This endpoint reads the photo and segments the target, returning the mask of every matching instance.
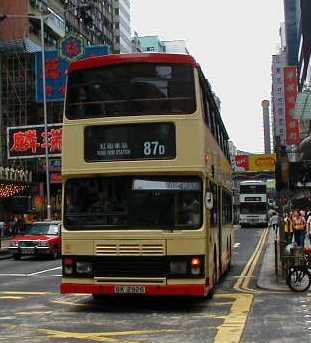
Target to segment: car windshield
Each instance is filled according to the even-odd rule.
[[[123,64],[83,70],[74,71],[68,77],[66,105],[66,116],[70,119],[80,119],[96,117],[137,115],[162,114],[192,114],[195,110],[194,74],[192,65],[174,64],[135,63],[133,64]]]
[[[202,224],[202,182],[200,178],[196,177],[94,177],[68,180],[65,186],[65,198],[64,223],[67,229],[92,228],[104,229],[109,228],[125,228],[129,229],[142,228],[149,228],[153,229],[160,228],[181,228],[199,228]]]
[[[58,235],[58,225],[56,224],[51,224],[39,223],[37,224],[33,224],[27,229],[26,234],[31,235]]]

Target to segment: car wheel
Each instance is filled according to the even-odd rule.
[[[16,260],[20,260],[21,259],[21,255],[19,254],[13,254],[13,259]]]
[[[57,259],[59,254],[58,255],[58,251],[57,248],[54,248],[51,254],[51,258],[53,259]]]

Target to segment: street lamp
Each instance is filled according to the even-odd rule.
[[[41,32],[41,51],[42,67],[43,89],[43,103],[44,121],[45,143],[45,153],[46,175],[46,181],[47,215],[47,219],[51,221],[51,213],[50,190],[49,166],[48,143],[48,134],[47,113],[46,90],[46,79],[45,60],[45,56],[44,33],[44,21],[53,13],[50,13],[46,15],[18,15],[8,14],[0,15],[0,21],[1,21],[7,18],[11,18],[15,19],[22,18],[31,18],[40,20]]]

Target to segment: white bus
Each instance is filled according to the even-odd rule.
[[[258,181],[242,181],[240,184],[240,223],[241,227],[245,226],[260,225],[267,225],[268,219],[268,214],[267,187],[265,182],[257,180]]]

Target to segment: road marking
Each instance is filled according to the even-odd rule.
[[[233,288],[237,290],[237,291],[244,292],[256,293],[256,291],[252,289],[248,288],[249,282],[250,284],[250,276],[253,276],[253,273],[256,266],[262,250],[263,250],[266,239],[269,233],[269,229],[267,227],[262,233],[259,240],[254,252],[244,268],[241,274],[241,275],[233,287]]]
[[[55,292],[34,292],[28,291],[30,292],[24,291],[1,291],[0,294],[9,295],[50,295],[59,294]]]
[[[16,315],[28,315],[26,316],[30,315],[28,316],[33,315],[44,315],[53,313],[53,311],[34,311],[32,312],[17,312]]]
[[[118,332],[87,333],[69,332],[65,332],[53,330],[44,329],[40,329],[37,331],[47,334],[49,337],[62,339],[88,339],[93,341],[104,342],[121,342],[116,338],[121,337],[135,335],[146,335],[164,333],[172,333],[181,332],[182,330],[169,329],[147,330],[138,330]],[[134,343],[132,340],[129,342]],[[123,339],[122,342],[126,342]]]
[[[60,265],[59,267],[55,267],[55,268],[48,269],[41,271],[33,273],[27,274],[27,276],[32,276],[37,275],[51,271],[58,270],[56,269],[60,269],[62,268]]]
[[[0,276],[11,276],[20,277],[24,277],[28,275],[26,274],[10,274],[6,273],[4,274],[0,274]]]
[[[254,296],[253,294],[246,294],[242,294],[222,295],[224,297],[234,298],[235,300],[230,310],[229,315],[225,317],[224,323],[217,328],[218,330],[213,343],[239,343],[244,330],[250,309],[251,308]]]
[[[240,243],[238,242],[234,244],[234,248],[238,248],[240,245]]]
[[[20,296],[0,296],[0,299],[24,299],[24,297]]]

